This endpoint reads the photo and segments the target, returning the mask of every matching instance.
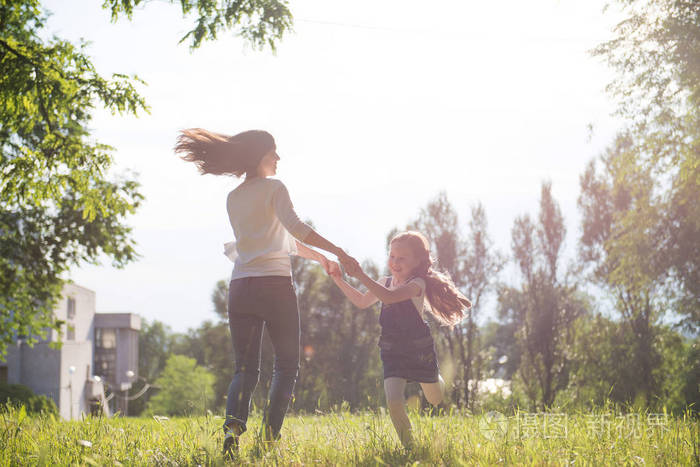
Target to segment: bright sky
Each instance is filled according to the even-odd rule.
[[[536,215],[541,182],[550,179],[568,226],[567,249],[572,255],[578,234],[578,178],[588,160],[600,154],[612,138],[618,125],[610,115],[614,106],[603,90],[612,75],[598,59],[591,58],[588,51],[609,35],[616,17],[603,11],[604,1],[547,0],[486,2],[381,0],[367,1],[306,0],[290,2],[296,29],[281,42],[277,55],[253,50],[230,33],[192,53],[177,41],[188,30],[176,7],[165,2],[150,2],[136,11],[133,20],[110,24],[108,15],[95,0],[50,0],[43,3],[53,14],[48,27],[57,35],[74,41],[81,37],[91,42],[88,52],[101,74],[136,73],[149,84],[141,90],[152,110],[137,119],[97,111],[91,126],[98,141],[115,146],[116,172],[137,171],[147,202],[130,220],[142,259],[123,269],[87,266],[69,274],[75,282],[96,291],[98,312],[128,311],[165,322],[180,332],[214,317],[210,298],[215,282],[229,276],[232,264],[222,255],[222,243],[233,239],[225,209],[225,195],[239,183],[235,179],[198,175],[194,166],[179,160],[172,151],[178,129],[200,127],[230,134],[253,128],[267,129],[276,137],[280,157],[278,175],[287,185],[300,217],[313,220],[319,232],[357,257],[383,264],[385,235],[394,226],[402,227],[442,190],[446,191],[466,227],[470,206],[480,200],[486,208],[492,237],[502,251],[510,253],[510,230],[515,216],[527,212]]]

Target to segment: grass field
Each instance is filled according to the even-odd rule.
[[[522,413],[508,417],[495,413],[478,416],[453,415],[433,416],[413,412],[411,416],[417,446],[409,453],[400,447],[387,415],[382,413],[341,413],[307,416],[288,415],[282,433],[283,439],[272,445],[263,446],[255,436],[260,423],[259,413],[249,420],[249,431],[243,435],[236,465],[486,465],[501,464],[534,465],[700,465],[699,449],[700,437],[698,421],[685,417],[675,418],[657,414],[618,415],[602,412],[571,415]],[[81,421],[67,422],[44,416],[26,416],[22,409],[10,409],[0,414],[0,465],[225,465],[220,450],[222,441],[221,418],[216,416],[179,418],[87,418]]]

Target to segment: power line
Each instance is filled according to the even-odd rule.
[[[305,18],[296,18],[295,22],[321,25],[322,26],[335,26],[344,28],[361,29],[373,31],[400,33],[408,34],[421,35],[460,37],[460,38],[474,41],[495,40],[502,40],[504,36],[496,34],[491,35],[483,34],[475,34],[453,29],[443,29],[439,30],[419,29],[397,28],[382,26],[369,25],[356,23],[348,23],[333,21],[309,19]],[[516,38],[520,41],[529,42],[592,42],[599,43],[608,39],[589,37],[577,37],[573,36],[569,37],[543,36],[526,36]]]

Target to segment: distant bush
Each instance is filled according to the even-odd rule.
[[[148,401],[146,414],[151,415],[188,416],[205,414],[207,409],[213,407],[214,397],[213,385],[215,380],[214,375],[204,368],[197,365],[196,360],[182,355],[171,355],[166,362],[165,368],[154,384],[162,389]]]
[[[58,415],[58,410],[56,405],[52,398],[41,395],[34,394],[32,390],[26,386],[18,384],[4,384],[0,383],[0,405],[8,404],[16,406],[24,405],[26,409],[27,413],[44,413]]]

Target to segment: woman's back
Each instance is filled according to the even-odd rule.
[[[278,275],[288,277],[291,273],[291,264],[289,256],[296,251],[296,244],[292,236],[303,239],[311,229],[299,219],[294,210],[286,188],[280,180],[261,177],[256,177],[245,181],[228,194],[227,209],[230,222],[236,239],[234,267],[232,278]]]

